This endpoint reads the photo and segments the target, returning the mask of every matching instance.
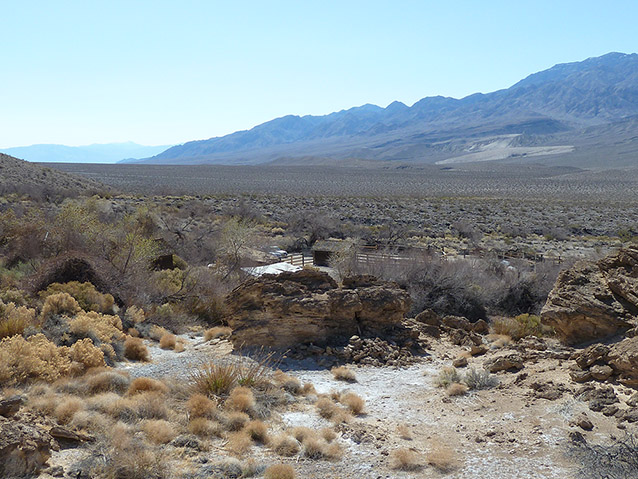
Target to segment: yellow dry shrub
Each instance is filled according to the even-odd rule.
[[[168,349],[170,350],[175,349],[177,339],[175,335],[169,332],[167,332],[161,336],[159,343],[161,349]]]
[[[161,419],[150,419],[142,422],[141,428],[142,430],[150,441],[156,444],[165,444],[173,440],[178,433],[172,423]]]
[[[70,331],[77,336],[90,337],[95,337],[104,343],[110,343],[116,340],[122,339],[125,335],[122,331],[122,323],[120,317],[113,315],[106,315],[91,311],[89,312],[81,312],[68,320]]]
[[[216,417],[217,410],[217,406],[216,402],[201,394],[197,393],[190,397],[186,404],[186,408],[190,418],[196,418],[200,417],[212,419]]]
[[[72,361],[80,363],[86,368],[106,366],[104,359],[104,354],[102,350],[95,346],[91,340],[87,338],[78,341],[69,348],[69,356]]]
[[[165,335],[166,334],[171,334],[166,329],[160,326],[156,325],[152,325],[149,330],[148,336],[152,339],[156,341],[160,341],[161,337]]]
[[[145,314],[143,309],[136,306],[131,306],[126,309],[125,318],[135,324],[142,323],[145,319]]]
[[[246,412],[252,409],[255,405],[255,400],[252,391],[248,388],[240,386],[234,388],[231,392],[228,398],[225,403],[225,406],[229,409],[235,411],[239,411]]]
[[[69,373],[71,363],[67,347],[58,347],[47,339],[43,334],[37,334],[26,339],[21,336],[14,336],[0,341],[0,382],[8,385],[25,383],[31,380],[40,380],[51,382]]]
[[[54,411],[54,415],[60,424],[66,424],[70,422],[73,418],[76,413],[85,409],[85,405],[84,401],[77,397],[69,396],[61,399]]]
[[[21,334],[27,326],[35,324],[36,310],[23,306],[16,306],[16,304],[12,302],[5,304],[0,299],[0,339]]]
[[[114,302],[113,295],[100,293],[90,282],[81,283],[77,281],[72,281],[64,284],[57,283],[53,283],[48,286],[46,290],[40,293],[41,298],[45,298],[51,295],[63,292],[68,294],[76,299],[81,309],[88,311],[94,311],[102,313],[108,313],[113,312]]]
[[[126,358],[131,360],[148,361],[150,360],[149,352],[146,346],[140,338],[128,337],[124,343],[124,355]]]
[[[55,314],[70,314],[72,315],[80,311],[81,309],[77,301],[70,295],[64,292],[60,292],[46,297],[41,314],[42,318],[45,318],[50,315]]]

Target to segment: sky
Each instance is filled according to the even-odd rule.
[[[298,0],[294,1],[94,0],[70,1],[0,0],[0,148],[46,143],[77,145],[131,141],[148,145],[175,144],[229,134],[287,114],[320,115],[368,103],[386,106],[396,99],[410,105],[427,96],[441,95],[459,98],[477,92],[488,92],[508,87],[528,75],[560,63],[577,61],[611,52],[638,53],[637,2],[620,0],[607,3],[586,0],[452,1]]]

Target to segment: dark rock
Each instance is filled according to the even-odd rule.
[[[21,421],[16,421],[0,418],[0,477],[7,478],[28,476],[32,475],[36,476],[49,458],[54,444],[50,435],[44,430],[38,426],[25,423]]]
[[[25,401],[24,396],[15,395],[5,399],[0,400],[0,415],[7,417],[9,417],[17,413]]]
[[[606,359],[609,352],[609,347],[605,345],[601,344],[596,344],[586,348],[581,352],[576,354],[574,358],[577,364],[581,369],[585,369],[590,366],[598,362],[604,362]]]
[[[608,379],[613,374],[613,370],[610,366],[606,365],[593,365],[589,371],[593,379],[600,381],[604,381]]]
[[[416,321],[427,325],[434,326],[438,328],[442,325],[441,317],[435,312],[433,310],[427,309],[418,314],[415,318]]]
[[[452,364],[454,366],[452,367],[459,368],[465,367],[468,365],[468,361],[467,358],[463,357],[459,357],[454,360]]]
[[[488,323],[484,320],[483,319],[479,319],[479,320],[472,324],[472,332],[479,334],[488,334],[489,332],[489,327]]]

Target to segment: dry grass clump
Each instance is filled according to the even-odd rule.
[[[127,359],[139,361],[149,361],[150,358],[148,350],[141,339],[139,338],[128,337],[124,343],[124,355]]]
[[[77,281],[72,281],[64,284],[57,283],[53,283],[48,286],[46,290],[40,293],[41,298],[45,298],[51,295],[59,293],[67,293],[77,301],[81,309],[88,311],[94,311],[102,313],[109,313],[113,311],[114,303],[113,295],[100,293],[90,282],[81,283]]]
[[[94,345],[91,339],[86,338],[79,340],[72,345],[69,350],[69,357],[74,363],[78,363],[82,365],[81,369],[84,370],[91,368],[105,366],[104,352],[99,348]]]
[[[226,446],[226,450],[228,450],[232,455],[240,457],[244,456],[250,449],[253,445],[253,441],[250,436],[246,431],[240,431],[236,432],[229,433]]]
[[[6,304],[0,300],[0,339],[22,334],[26,327],[35,324],[36,310],[23,306],[16,306],[16,304],[12,302]]]
[[[356,377],[353,371],[348,368],[344,366],[336,367],[330,369],[335,379],[347,382],[357,382]]]
[[[291,465],[279,464],[275,464],[277,465],[272,465],[266,468],[264,472],[264,479],[295,479],[296,475],[294,469]]]
[[[400,438],[406,440],[412,440],[413,438],[412,433],[408,425],[406,424],[401,424],[397,426],[397,432]]]
[[[294,438],[301,443],[310,438],[316,438],[317,436],[316,431],[307,427],[300,426],[292,429],[291,433]]]
[[[150,327],[149,331],[148,336],[155,341],[160,341],[161,337],[165,335],[166,334],[171,334],[166,329],[160,326],[154,324]]]
[[[226,363],[220,364],[209,362],[202,365],[191,373],[190,378],[196,391],[206,396],[213,395],[220,396],[228,393],[237,383],[239,372],[239,366],[234,363]]]
[[[186,404],[186,409],[190,418],[207,418],[212,419],[216,418],[217,412],[217,403],[202,394],[196,393],[190,397]]]
[[[460,383],[462,380],[456,368],[452,367],[444,367],[439,373],[435,380],[435,384],[439,387],[447,388],[449,386],[454,383]]]
[[[141,377],[133,380],[130,384],[127,394],[131,396],[142,392],[146,392],[150,391],[164,394],[168,392],[168,388],[163,382],[147,377]]]
[[[167,421],[159,419],[160,420],[146,420],[142,422],[141,429],[145,434],[148,440],[155,444],[166,444],[176,437],[177,433],[173,424]]]
[[[125,404],[129,405],[133,403],[128,399],[124,399],[114,392],[107,391],[91,397],[86,400],[87,407],[91,410],[95,410],[113,417],[117,416],[121,407]]]
[[[226,339],[230,337],[232,333],[232,329],[229,327],[214,327],[209,329],[204,332],[204,340],[207,341],[220,338]]]
[[[329,428],[322,428],[319,432],[320,435],[326,442],[330,443],[334,440],[336,439],[337,435],[334,430],[333,430]]]
[[[301,382],[296,378],[289,375],[285,373],[278,369],[273,375],[273,380],[275,384],[283,389],[288,392],[294,395],[299,395],[304,391]]]
[[[510,345],[513,339],[508,335],[495,334],[491,334],[486,337],[490,342],[490,347],[494,349],[502,348]]]
[[[95,434],[96,433],[103,434],[108,431],[113,421],[101,413],[93,411],[80,410],[75,413],[69,424],[70,427],[77,429],[83,430],[87,432]]]
[[[233,389],[225,403],[225,407],[230,410],[235,411],[247,412],[253,409],[255,405],[255,401],[254,396],[251,390],[245,387],[240,386]]]
[[[168,406],[165,395],[156,391],[147,391],[136,395],[134,398],[131,398],[133,409],[137,417],[145,419],[167,419],[171,416],[171,411]]]
[[[432,442],[429,450],[426,456],[427,463],[440,471],[445,473],[453,470],[458,467],[458,460],[454,451],[448,446],[439,442]]]
[[[246,425],[244,429],[251,439],[257,443],[266,444],[268,440],[268,426],[263,421],[259,420],[252,420]]]
[[[15,336],[4,338],[0,343],[0,383],[7,385],[21,384],[34,380],[42,380],[50,383],[69,374],[71,362],[68,356],[68,348],[63,347],[59,348],[42,334],[37,334],[26,339],[21,336]]]
[[[341,458],[343,454],[342,448],[336,443],[329,444],[324,440],[315,436],[316,437],[308,437],[303,443],[303,455],[311,459],[318,459],[337,460]]]
[[[161,349],[173,350],[175,348],[177,340],[177,337],[173,334],[169,332],[165,332],[161,337],[159,343]]]
[[[44,318],[54,314],[68,314],[73,315],[81,310],[80,306],[76,300],[72,296],[65,292],[60,292],[46,297],[41,313],[41,317]]]
[[[61,400],[55,408],[54,413],[57,420],[60,424],[66,424],[70,422],[73,418],[76,413],[85,409],[85,405],[84,401],[79,398],[71,396],[72,397],[66,397]]]
[[[91,472],[91,477],[102,477],[112,479],[164,479],[169,477],[163,452],[159,449],[151,448],[133,436],[132,431],[122,425],[117,425],[113,429],[111,435],[111,448],[107,450],[103,460]]]
[[[325,418],[330,419],[336,414],[338,407],[330,398],[326,397],[320,397],[315,404],[315,406],[320,416]]]
[[[363,414],[365,406],[365,401],[361,397],[354,393],[349,392],[340,397],[339,401],[345,406],[355,415],[359,415]]]
[[[461,396],[466,394],[468,390],[468,386],[466,384],[460,383],[451,383],[446,389],[446,394],[451,397],[456,396]]]
[[[119,371],[111,370],[98,370],[96,371],[88,371],[85,379],[88,389],[91,394],[96,394],[106,392],[116,392],[123,395],[128,389],[131,381],[127,374]]]
[[[289,457],[296,455],[300,449],[300,445],[298,441],[289,435],[285,434],[281,434],[271,438],[270,442],[270,446],[273,451],[278,454],[282,456]]]
[[[180,353],[184,351],[185,349],[185,344],[183,339],[182,338],[178,338],[175,345],[173,349],[176,353]]]
[[[391,451],[390,455],[390,465],[394,470],[413,471],[417,470],[422,467],[420,455],[415,450],[407,448],[402,448]]]
[[[223,434],[223,430],[222,426],[218,422],[208,419],[204,417],[196,417],[189,422],[188,429],[191,433],[201,437],[221,437]]]
[[[305,396],[314,395],[318,394],[313,384],[311,383],[304,383],[302,389],[302,394]]]
[[[251,418],[246,413],[240,412],[232,412],[222,416],[221,420],[227,430],[232,431],[238,431],[244,428]]]

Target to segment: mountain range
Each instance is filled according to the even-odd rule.
[[[479,93],[460,99],[438,96],[424,98],[411,106],[396,101],[384,108],[369,104],[321,116],[284,116],[243,131],[224,136],[177,145],[151,157],[131,162],[157,164],[303,164],[316,163],[347,164],[381,160],[404,163],[423,163],[449,165],[480,161],[526,161],[584,167],[621,167],[638,165],[638,54],[610,53],[578,62],[561,64],[529,76],[509,88],[485,94]]]
[[[70,146],[51,144],[39,144],[35,145],[0,149],[0,153],[4,153],[11,156],[33,162],[87,163],[114,163],[126,159],[147,157],[160,153],[170,147],[169,145],[159,146],[145,146],[130,142],[124,143],[95,144],[84,146]]]

